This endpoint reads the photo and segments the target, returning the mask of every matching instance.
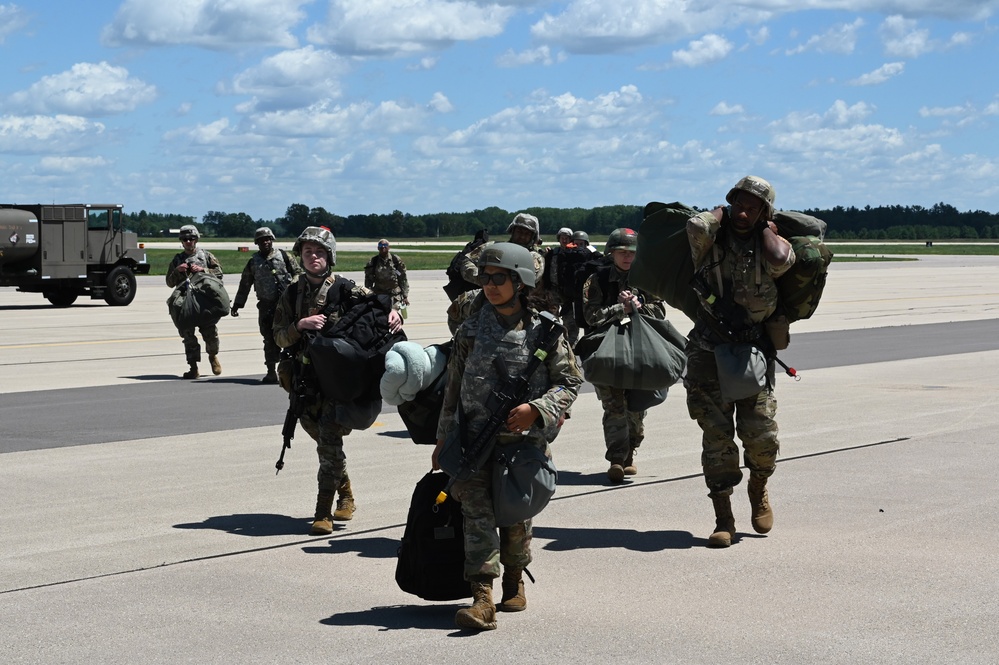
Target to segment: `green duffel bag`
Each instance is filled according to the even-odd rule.
[[[795,254],[795,262],[787,272],[776,280],[782,310],[789,323],[809,317],[816,311],[826,283],[828,267],[833,257],[832,253],[818,237],[810,235],[789,237],[788,239]]]
[[[581,362],[585,380],[595,385],[603,385],[621,389],[654,391],[667,388],[678,381],[686,365],[686,338],[675,329],[670,322],[665,320],[633,315],[628,323],[613,323],[601,331],[595,331],[584,336],[577,345],[587,355]]]
[[[774,215],[774,221],[780,235],[788,240],[795,254],[795,263],[787,272],[776,280],[782,310],[789,323],[808,318],[815,312],[825,286],[828,266],[834,256],[823,241],[828,226],[825,221],[805,213],[794,211],[777,211]]]
[[[696,320],[699,307],[698,299],[690,284],[694,271],[692,256],[686,230],[686,221],[698,211],[677,201],[667,204],[652,202],[645,206],[643,221],[638,230],[639,240],[635,258],[629,274],[629,284],[665,301],[668,305],[681,311],[692,321]]]
[[[178,329],[188,329],[216,324],[220,319],[230,313],[230,298],[221,280],[208,272],[197,272],[177,286],[166,301],[170,315]]]

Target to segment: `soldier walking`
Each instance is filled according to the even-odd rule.
[[[583,310],[586,323],[591,328],[609,327],[611,323],[621,321],[627,317],[640,315],[664,320],[666,313],[664,302],[630,286],[628,278],[638,244],[638,234],[630,228],[619,228],[610,233],[605,248],[605,256],[609,256],[612,262],[598,268],[583,285]],[[601,401],[603,409],[602,425],[606,449],[605,458],[610,464],[607,474],[612,483],[623,482],[625,475],[637,475],[637,466],[634,461],[644,437],[645,410],[634,411],[629,408],[627,389],[606,385],[595,385],[596,394]]]
[[[167,286],[174,288],[186,280],[192,274],[207,272],[221,280],[223,276],[223,271],[217,259],[211,252],[197,247],[201,232],[193,225],[183,225],[178,235],[184,249],[174,257],[167,271],[166,280]],[[201,359],[201,348],[194,327],[177,329],[183,340],[186,358],[190,369],[181,376],[185,379],[196,379],[200,377],[198,365]],[[213,324],[198,327],[205,344],[213,374],[220,375],[222,370],[218,356],[220,343],[218,334],[217,325]]]
[[[238,317],[238,311],[245,306],[252,285],[257,298],[258,326],[263,339],[263,345],[266,373],[260,383],[275,385],[278,381],[275,369],[281,351],[274,339],[273,326],[274,313],[280,296],[295,277],[303,272],[299,262],[291,260],[286,250],[273,248],[275,237],[271,229],[262,226],[255,231],[254,240],[259,250],[248,261],[242,272],[239,287],[230,312],[233,317]]]
[[[479,255],[477,280],[487,301],[458,328],[449,362],[447,386],[438,429],[438,442],[432,456],[432,467],[437,470],[445,441],[471,440],[492,415],[486,408],[492,390],[508,377],[501,376],[498,366],[508,367],[510,372],[522,371],[538,347],[543,328],[538,313],[528,297],[537,282],[533,255],[525,247],[511,243],[497,243],[484,247]],[[460,609],[454,618],[459,627],[475,630],[496,629],[496,611],[524,611],[527,606],[522,573],[532,559],[530,549],[532,526],[530,520],[507,527],[498,527],[492,501],[492,461],[466,480],[453,483],[453,496],[461,502],[465,537],[465,577],[470,583],[474,601],[471,607]],[[525,402],[513,408],[505,418],[505,425],[494,438],[496,448],[527,442],[550,455],[547,444],[556,437],[568,409],[576,397],[582,378],[571,351],[561,335],[555,348],[544,358],[544,366],[528,377],[530,388]],[[502,566],[502,600],[497,608],[492,597],[493,580],[501,575]]]
[[[716,516],[716,526],[707,543],[712,547],[729,547],[736,532],[730,497],[742,478],[736,432],[743,444],[745,464],[750,470],[748,489],[753,530],[762,534],[771,531],[774,517],[767,490],[767,479],[774,473],[779,449],[774,382],[775,371],[773,354],[767,354],[765,384],[747,389],[751,394],[735,399],[723,398],[722,375],[716,355],[723,345],[764,348],[770,344],[765,325],[778,307],[778,293],[775,280],[793,266],[795,255],[772,221],[775,191],[768,181],[749,175],[738,182],[725,196],[729,206],[703,212],[688,219],[687,229],[695,270],[694,282],[701,306],[694,328],[688,338],[685,382],[689,415],[702,429],[702,468]],[[745,364],[733,372],[745,374]]]
[[[405,263],[395,254],[390,251],[390,242],[384,238],[379,240],[377,245],[378,253],[369,260],[364,268],[365,280],[365,286],[377,294],[391,296],[393,303],[393,308],[400,312],[409,305],[409,286]]]
[[[273,332],[276,343],[294,356],[295,376],[304,377],[311,366],[305,345],[307,337],[334,323],[361,298],[371,294],[370,290],[334,273],[332,269],[336,262],[336,241],[330,230],[324,227],[307,227],[297,239],[293,251],[300,256],[304,273],[298,276],[279,298],[274,317]],[[350,519],[354,511],[354,502],[346,467],[343,439],[352,430],[337,421],[337,402],[319,393],[315,384],[310,392],[317,397],[305,407],[299,418],[301,425],[316,442],[319,461],[317,502],[310,535],[332,534],[334,519]],[[398,312],[392,310],[388,315],[389,329],[394,333],[402,328],[402,319]],[[333,514],[333,504],[338,488],[341,493],[341,504],[337,508],[338,516]],[[327,299],[338,304],[326,313]]]

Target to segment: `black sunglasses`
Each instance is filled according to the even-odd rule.
[[[491,283],[497,286],[502,286],[507,282],[509,275],[505,273],[482,273],[478,275],[477,282],[484,287]]]

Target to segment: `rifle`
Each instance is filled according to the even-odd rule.
[[[456,480],[466,480],[479,470],[487,460],[494,445],[496,436],[505,423],[511,410],[525,401],[530,388],[529,382],[532,375],[554,349],[564,329],[550,312],[545,311],[540,314],[542,325],[538,348],[534,352],[523,373],[519,376],[510,377],[504,358],[496,357],[494,361],[501,378],[500,385],[492,391],[485,404],[489,417],[470,444],[466,446],[462,444],[462,453],[458,469],[437,497],[434,505],[439,505],[447,499],[448,493]],[[463,427],[459,417],[458,427]]]
[[[291,448],[291,442],[294,437],[299,417],[303,414],[305,410],[315,399],[318,394],[313,383],[308,380],[306,366],[311,367],[308,362],[308,356],[304,354],[303,359],[297,359],[293,364],[293,374],[289,399],[289,404],[282,430],[283,443],[278,460],[275,465],[277,475],[284,466],[284,455],[286,450]]]
[[[711,289],[702,273],[696,273],[691,282],[692,289],[699,294],[710,304],[711,308],[701,305],[700,310],[705,316],[701,318],[710,329],[721,338],[728,342],[747,342],[757,347],[767,358],[771,359],[782,367],[786,375],[797,381],[801,379],[795,368],[789,366],[780,359],[769,340],[760,335],[750,338],[737,334],[725,322],[729,315],[735,314],[737,305],[728,298],[718,299]],[[717,314],[715,309],[720,310]]]

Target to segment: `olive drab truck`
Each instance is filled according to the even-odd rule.
[[[139,248],[136,234],[123,229],[122,204],[21,205],[17,204],[0,204],[0,286],[12,286],[23,292],[40,293],[56,307],[69,307],[80,295],[88,295],[93,299],[104,299],[109,305],[124,306],[132,303],[136,289],[136,274],[147,274],[149,269],[144,250]]]

